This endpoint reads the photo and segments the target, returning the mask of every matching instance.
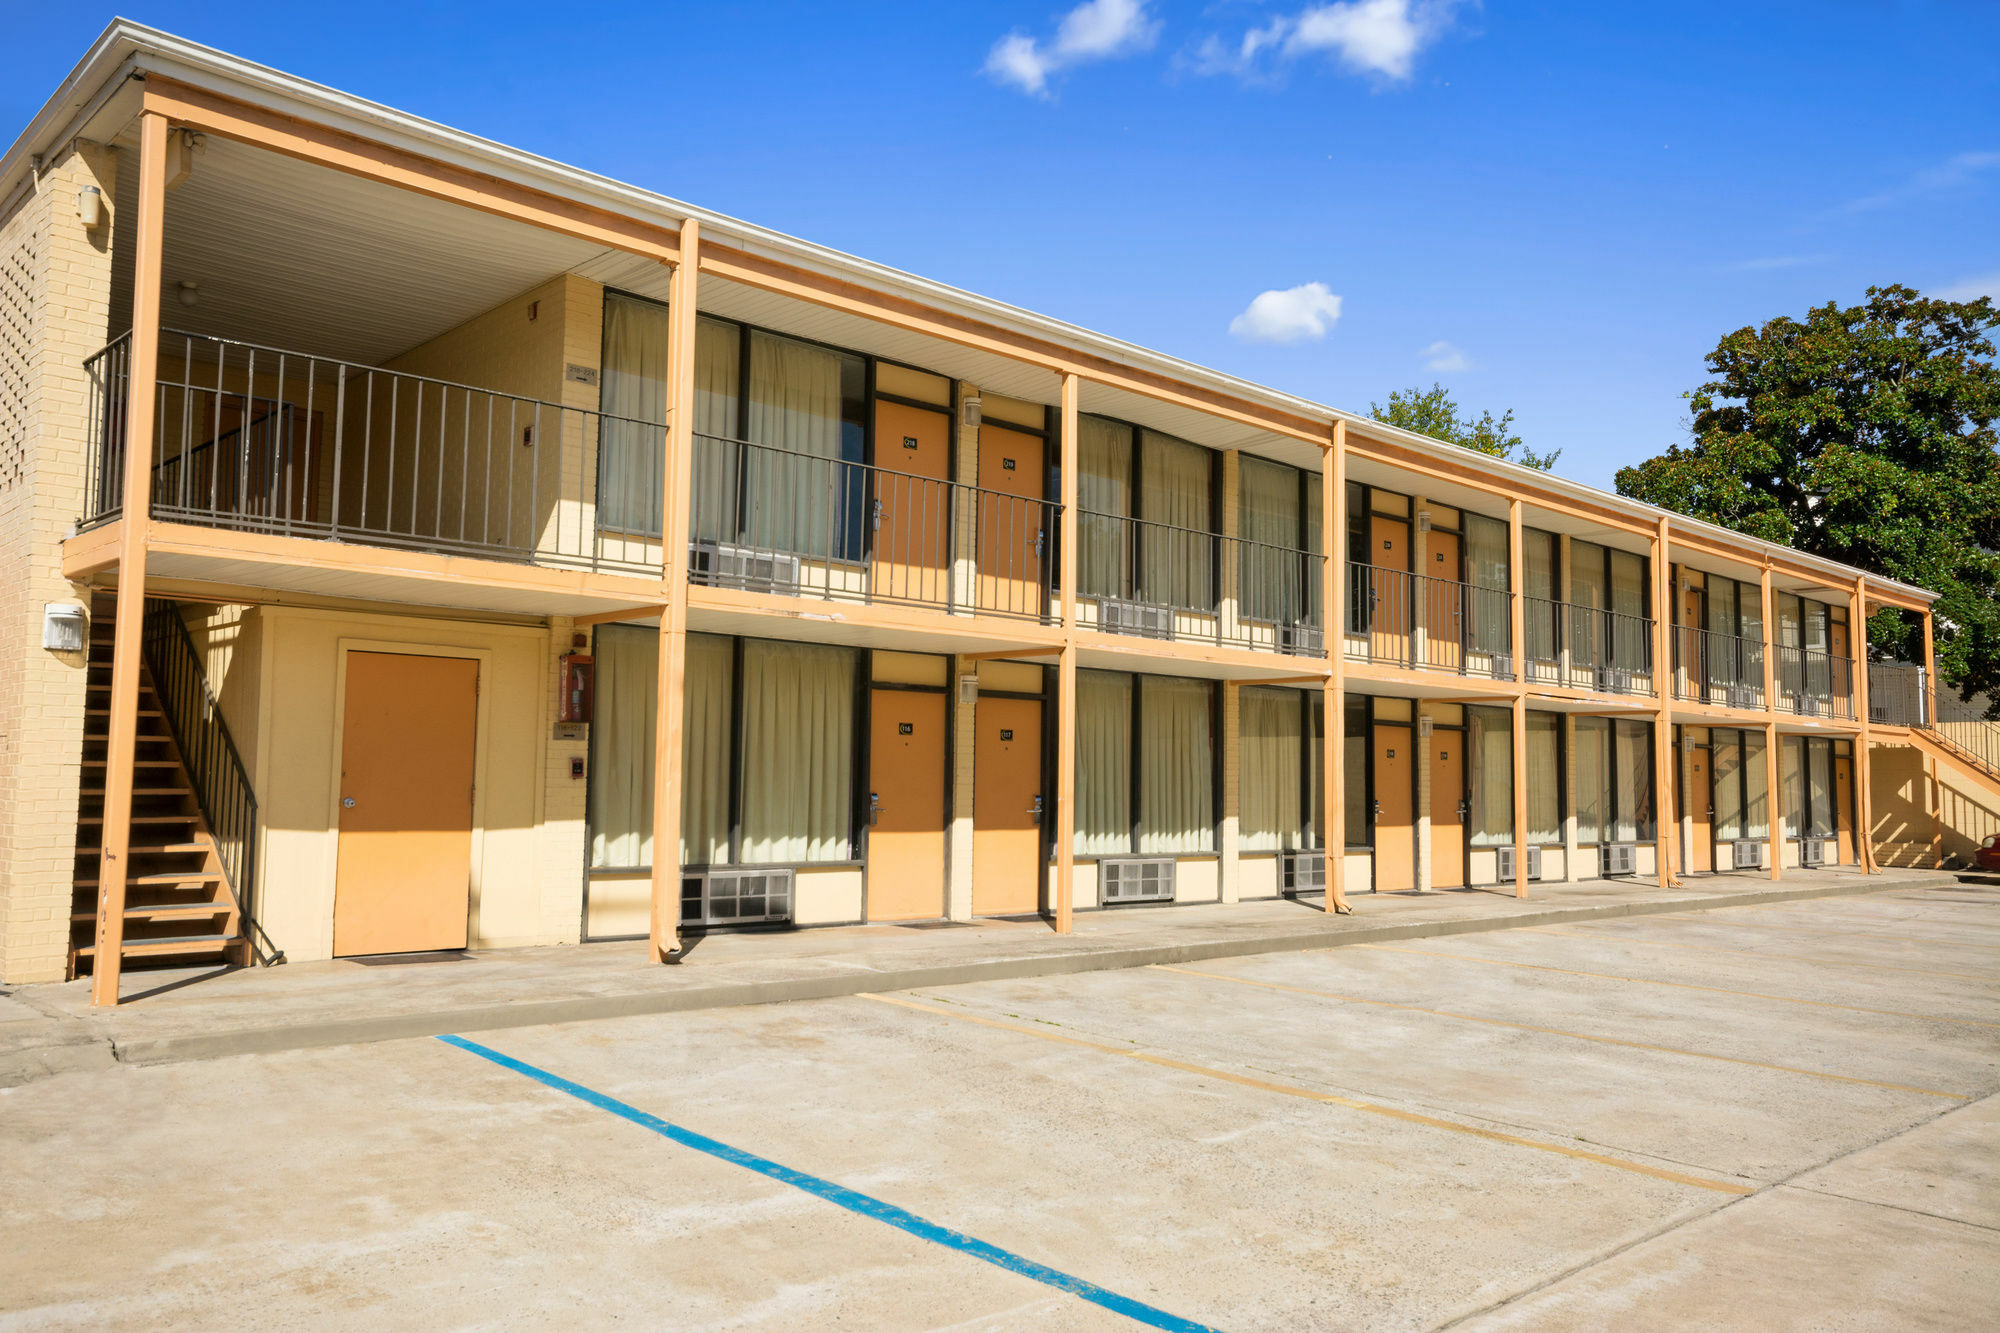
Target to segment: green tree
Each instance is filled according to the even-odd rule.
[[[1728,334],[1705,359],[1712,378],[1691,393],[1692,441],[1617,473],[1619,493],[1935,591],[1938,674],[1968,697],[2000,687],[2000,455],[1994,424],[2000,412],[2000,376],[1988,332],[2000,324],[1994,302],[1926,299],[1905,286],[1870,287],[1865,303],[1845,308],[1834,302],[1810,310],[1803,321],[1782,317]],[[1920,652],[1920,629],[1892,611],[1872,617],[1867,641],[1878,655],[1913,660]]]
[[[1526,448],[1521,438],[1512,431],[1514,412],[1510,409],[1497,418],[1488,410],[1475,419],[1468,413],[1462,416],[1456,403],[1442,385],[1436,383],[1428,390],[1417,388],[1392,392],[1386,405],[1371,402],[1369,415],[1378,421],[1539,470],[1551,469],[1562,451],[1539,455]]]

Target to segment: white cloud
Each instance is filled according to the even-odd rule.
[[[1967,302],[1976,300],[1983,296],[1992,298],[1996,303],[2000,303],[2000,270],[1986,274],[1972,277],[1931,294],[1938,298],[1958,302]]]
[[[1350,69],[1398,82],[1410,79],[1420,52],[1450,28],[1459,0],[1348,0],[1342,3],[1316,5],[1289,16],[1280,15],[1248,31],[1233,44],[1212,36],[1199,45],[1192,65],[1201,73],[1232,73],[1244,78],[1258,78],[1264,58],[1283,62],[1321,54]]]
[[[1321,282],[1311,282],[1289,289],[1265,291],[1252,300],[1245,310],[1231,321],[1228,332],[1242,341],[1283,344],[1324,338],[1340,317],[1342,300]]]
[[[1147,14],[1147,0],[1086,0],[1061,18],[1054,38],[1045,45],[1033,37],[1017,31],[997,41],[986,58],[985,73],[1002,83],[1012,85],[1031,95],[1044,96],[1053,73],[1078,64],[1117,57],[1148,48],[1157,37],[1160,25]]]
[[[1438,341],[1428,346],[1424,351],[1427,370],[1442,373],[1456,373],[1469,369],[1470,363],[1463,351],[1447,341]]]
[[[1890,189],[1850,201],[1842,209],[1846,212],[1869,211],[1884,208],[1915,198],[1963,185],[1984,171],[2000,167],[2000,151],[1975,151],[1958,154],[1937,165],[1915,173],[1903,183]]]

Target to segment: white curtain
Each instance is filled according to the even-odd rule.
[[[1744,837],[1755,840],[1768,838],[1770,830],[1769,818],[1768,779],[1765,764],[1765,744],[1762,732],[1741,732],[1743,739],[1742,751],[1743,759],[1745,827]]]
[[[1130,552],[1131,524],[1131,429],[1123,424],[1085,415],[1079,418],[1079,596],[1126,598],[1132,596]]]
[[[686,664],[683,751],[682,853],[684,865],[723,864],[729,861],[729,794],[731,790],[732,686],[735,641],[727,637],[703,634],[689,634]]]
[[[1141,439],[1141,488],[1139,515],[1142,521],[1139,562],[1141,595],[1146,601],[1203,610],[1213,610],[1212,563],[1212,454],[1199,446],[1151,431],[1143,431]]]
[[[1322,533],[1324,500],[1321,476],[1317,473],[1308,473],[1306,489],[1306,531],[1307,551],[1314,555],[1323,555],[1325,550]],[[1323,625],[1323,564],[1307,560],[1305,600],[1308,624]]]
[[[694,540],[736,541],[742,451],[739,444],[740,330],[734,325],[704,317],[697,322],[691,530]]]
[[[1349,847],[1362,847],[1368,844],[1367,803],[1370,794],[1367,782],[1367,759],[1369,740],[1369,723],[1366,699],[1354,698],[1349,701],[1344,716],[1343,749],[1344,784],[1343,793],[1343,845]]]
[[[592,771],[589,788],[590,865],[594,869],[639,869],[651,866],[657,711],[658,631],[608,625],[599,629],[595,640],[596,692]],[[716,636],[692,633],[688,639],[683,749],[682,860],[687,866],[728,862],[728,817],[732,640]]]
[[[1076,729],[1076,854],[1092,856],[1119,855],[1132,852],[1130,802],[1131,718],[1132,676],[1116,672],[1082,671],[1077,672]]]
[[[1789,737],[1780,739],[1781,816],[1783,820],[1783,835],[1787,837],[1799,837],[1803,828],[1806,805],[1802,771],[1803,752],[1807,743],[1805,738]]]
[[[1149,676],[1140,683],[1140,853],[1152,854],[1212,851],[1214,828],[1213,749],[1213,685],[1205,681]]]
[[[1302,612],[1301,562],[1298,555],[1301,534],[1299,472],[1294,468],[1260,459],[1242,457],[1239,469],[1239,535],[1244,543],[1238,547],[1240,612],[1246,617],[1290,623],[1300,619]]]
[[[1715,836],[1720,840],[1729,841],[1743,838],[1743,755],[1739,731],[1715,729],[1711,731],[1711,779],[1713,795]]]
[[[595,716],[592,726],[592,769],[589,782],[590,865],[594,869],[638,869],[650,866],[656,720],[658,631],[627,626],[601,626],[596,632],[594,647],[595,673]]]
[[[1603,837],[1604,798],[1607,787],[1606,753],[1609,728],[1608,720],[1600,718],[1577,718],[1575,726],[1575,785],[1574,798],[1578,823],[1578,841],[1584,844],[1597,844]]]
[[[1651,760],[1652,727],[1649,723],[1619,720],[1614,725],[1617,802],[1614,842],[1648,841],[1652,835],[1652,812],[1653,768]]]
[[[1529,710],[1527,714],[1527,760],[1522,769],[1527,778],[1528,841],[1539,846],[1562,842],[1558,773],[1562,718],[1556,714]]]
[[[1274,851],[1303,844],[1306,825],[1302,803],[1302,694],[1297,690],[1246,687],[1239,690],[1239,848],[1244,851]]]
[[[745,643],[742,685],[742,863],[773,864],[850,860],[849,829],[853,787],[854,651],[845,648],[753,639]]]
[[[659,535],[668,390],[668,311],[664,305],[608,293],[605,298],[603,364],[600,377],[600,409],[606,418],[600,422],[597,520],[603,529]]]
[[[842,425],[842,357],[831,350],[755,331],[751,336],[748,438],[765,449],[750,449],[746,468],[747,506],[746,541],[756,548],[826,557],[836,554],[835,537],[844,518],[845,504],[849,469],[840,462]]]
[[[1831,837],[1836,827],[1832,773],[1833,750],[1831,741],[1809,740],[1807,744],[1807,780],[1811,803],[1810,817],[1807,830],[1809,837]]]
[[[1505,653],[1512,636],[1507,592],[1510,586],[1509,530],[1506,523],[1486,517],[1467,513],[1463,516],[1467,577],[1471,588],[1466,592],[1470,642],[1477,652]]]
[[[1471,745],[1471,800],[1472,820],[1471,841],[1474,846],[1500,846],[1513,844],[1512,759],[1511,711],[1476,707],[1467,709],[1468,740]]]

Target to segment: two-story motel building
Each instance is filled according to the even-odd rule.
[[[1870,770],[1908,736],[1853,665],[1862,618],[1892,607],[1928,622],[1932,594],[1459,449],[491,143],[123,21],[107,31],[0,163],[0,469],[5,980],[92,974],[109,1002],[121,961],[327,957],[640,937],[663,957],[691,930],[1039,915],[1066,931],[1074,913],[1142,905],[1437,889],[1838,866],[1873,867]]]

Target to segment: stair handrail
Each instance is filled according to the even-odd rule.
[[[242,928],[260,962],[283,963],[284,953],[276,948],[252,915],[257,866],[259,815],[256,793],[176,601],[149,597],[144,620],[143,651],[162,710],[202,814],[209,827]]]
[[[1928,673],[1920,673],[1926,681],[1923,716],[1917,725],[1942,745],[1990,777],[2000,780],[2000,723],[1988,718],[1973,705],[1957,697],[1948,686],[1940,688]],[[1968,744],[1965,735],[1946,728],[1970,730],[1974,743]]]

